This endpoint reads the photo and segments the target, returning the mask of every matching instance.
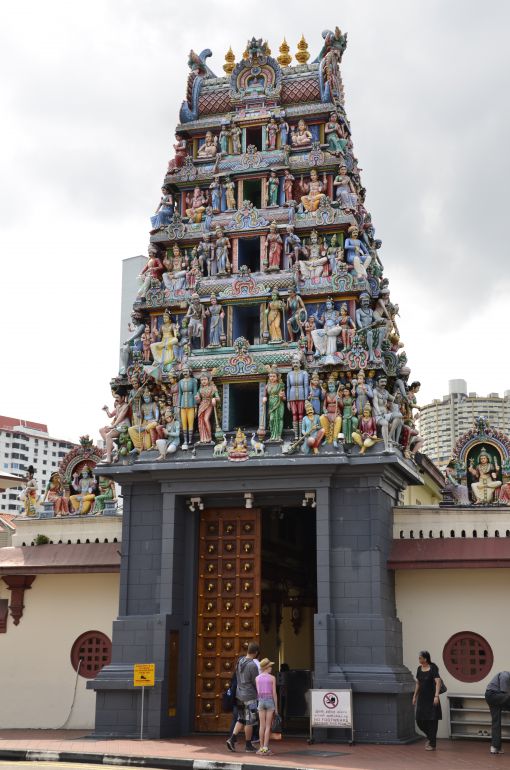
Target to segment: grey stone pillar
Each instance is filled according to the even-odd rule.
[[[414,718],[411,699],[414,683],[411,674],[402,664],[402,635],[400,622],[396,616],[393,573],[386,566],[392,539],[392,511],[403,483],[401,475],[391,466],[381,465],[371,469],[353,466],[334,476],[329,491],[329,507],[318,499],[317,516],[318,587],[329,580],[329,602],[325,591],[320,594],[315,626],[316,662],[314,683],[316,688],[353,687],[355,737],[357,741],[384,742],[405,742],[415,739]],[[323,651],[327,643],[327,663]]]

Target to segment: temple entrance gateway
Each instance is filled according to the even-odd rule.
[[[195,729],[204,732],[228,731],[232,715],[221,712],[221,694],[228,688],[238,655],[246,650],[250,641],[260,637],[260,511],[256,509],[231,509],[206,509],[200,514],[198,577],[195,708]]]
[[[221,711],[221,696],[230,684],[237,658],[245,652],[250,641],[258,639],[263,655],[275,661],[274,674],[285,664],[289,667],[289,683],[308,682],[313,668],[313,619],[316,608],[315,515],[313,509],[275,506],[261,509],[228,508],[203,510],[200,515],[199,538],[195,705],[195,729],[201,732],[228,732],[232,716]],[[292,703],[282,703],[291,721],[291,727],[304,729],[304,714],[306,707],[304,691],[296,694]]]

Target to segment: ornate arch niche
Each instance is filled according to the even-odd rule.
[[[493,466],[496,474],[496,480],[503,481],[502,467],[503,463],[502,451],[495,441],[483,440],[485,441],[478,440],[470,443],[465,452],[465,465],[467,485],[471,493],[471,485],[476,480],[468,470],[471,465],[476,468],[479,462],[480,453],[485,452],[489,456],[491,465]]]
[[[282,86],[282,75],[281,68],[278,62],[266,53],[266,45],[260,40],[253,38],[248,44],[246,52],[247,56],[235,66],[230,79],[230,93],[232,101],[238,103],[255,98],[263,99],[264,97],[273,100],[278,99],[280,95]]]
[[[65,455],[60,464],[58,469],[61,476],[67,498],[70,493],[72,479],[75,472],[79,475],[85,466],[88,466],[93,474],[96,465],[103,459],[104,450],[94,445],[87,435],[80,438],[80,446],[73,449]]]

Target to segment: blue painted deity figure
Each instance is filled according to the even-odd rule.
[[[354,224],[348,230],[349,237],[345,240],[344,247],[345,259],[348,264],[353,266],[354,270],[359,277],[367,277],[367,269],[371,261],[371,255],[364,242],[358,238],[359,230]]]
[[[222,187],[218,176],[215,176],[209,187],[211,191],[211,202],[214,213],[218,213],[221,209]]]
[[[205,311],[205,315],[210,317],[209,330],[209,342],[208,347],[218,347],[225,341],[224,324],[224,311],[217,301],[216,295],[213,293],[210,298],[210,307]]]
[[[155,213],[151,218],[151,225],[154,231],[155,230],[162,228],[170,224],[172,221],[174,213],[174,204],[172,195],[171,195],[164,186],[161,190],[162,195],[158,206]]]
[[[321,424],[319,415],[314,413],[313,407],[309,401],[306,401],[305,406],[306,415],[303,417],[301,429],[302,434],[305,438],[302,447],[302,452],[305,454],[313,453],[318,454],[320,445],[324,438],[325,432]]]
[[[282,148],[288,144],[289,130],[289,125],[285,118],[285,114],[286,113],[282,112],[280,118],[280,123],[279,127],[280,133],[280,143]]]
[[[217,228],[215,232],[216,238],[215,247],[214,245],[218,275],[225,275],[230,273],[231,267],[229,257],[230,242],[228,238],[223,235],[223,231],[221,228]]]

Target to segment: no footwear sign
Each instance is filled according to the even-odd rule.
[[[350,690],[311,690],[311,726],[322,727],[352,728],[352,691]]]

